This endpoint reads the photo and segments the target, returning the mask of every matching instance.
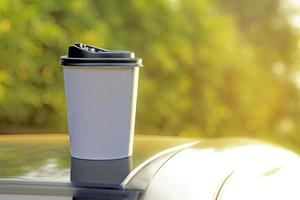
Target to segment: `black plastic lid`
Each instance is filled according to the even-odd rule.
[[[108,50],[88,45],[79,43],[69,46],[68,55],[62,56],[61,59],[61,64],[65,66],[113,66],[142,67],[142,58],[136,58],[134,52],[127,51],[121,50]]]

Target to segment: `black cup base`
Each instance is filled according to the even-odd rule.
[[[123,180],[127,177],[132,168],[132,158],[130,157],[121,159],[105,160],[88,160],[75,158],[71,157],[71,181],[74,185],[83,186],[99,187],[106,188],[111,188],[122,189],[121,184]]]

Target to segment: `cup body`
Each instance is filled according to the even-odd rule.
[[[65,88],[67,103],[68,123],[70,139],[71,156],[75,158],[97,160],[119,159],[131,156],[132,154],[134,131],[136,107],[138,82],[139,67],[109,66],[73,66],[63,65]]]

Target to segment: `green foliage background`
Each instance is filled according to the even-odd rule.
[[[289,14],[296,11],[282,8],[282,0],[256,0],[252,1],[240,0],[126,0],[103,1],[99,0],[62,0],[58,1],[48,0],[0,0],[0,126],[3,132],[32,128],[37,130],[66,131],[66,113],[62,72],[59,62],[59,57],[66,53],[68,45],[79,41],[110,49],[126,49],[134,51],[143,58],[145,67],[141,70],[136,128],[136,133],[206,137],[231,136],[246,136],[262,138],[281,143],[297,150],[300,143],[300,107],[299,86],[295,82],[299,68],[299,33],[289,22]]]

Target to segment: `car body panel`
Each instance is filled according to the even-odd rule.
[[[183,199],[188,200],[207,200],[211,199],[220,200],[222,199],[227,200],[254,199],[258,200],[273,199],[300,199],[300,192],[298,189],[300,182],[300,157],[294,153],[284,149],[268,144],[253,140],[237,138],[230,138],[226,139],[213,139],[204,141],[182,149],[174,154],[168,160],[161,165],[159,170],[152,174],[148,180],[142,179],[143,181],[148,183],[145,190],[143,184],[131,184],[139,181],[139,178],[128,181],[126,189],[140,189],[144,190],[140,200],[152,200],[156,199],[167,200],[179,200]],[[138,173],[145,174],[145,169]],[[147,167],[151,169],[151,164]]]
[[[9,135],[0,135],[0,178],[5,179],[15,179],[47,181],[62,182],[70,182],[70,167],[69,144],[69,138],[67,134],[11,134]],[[163,136],[157,136],[135,135],[134,150],[132,160],[132,166],[134,168],[150,157],[163,150],[172,147],[190,142],[196,140],[189,138],[183,138]]]
[[[139,196],[141,191],[137,190],[115,190],[102,188],[82,187],[73,186],[71,183],[60,183],[40,182],[12,181],[5,181],[1,180],[0,183],[0,199],[11,200],[9,199],[20,200],[57,200],[85,200],[89,199],[98,200],[108,200],[106,199],[115,200],[137,200]]]
[[[133,169],[117,188],[103,184],[89,185],[79,185],[75,182],[69,182],[70,167],[67,135],[23,135],[19,136],[0,136],[0,195],[0,200],[14,199],[18,200],[37,199],[51,199],[63,200],[67,199],[84,200],[88,199],[99,200],[103,199],[120,200],[126,199],[131,200],[179,200],[184,199],[188,200],[209,199],[219,200],[262,199],[300,199],[300,193],[297,187],[300,183],[300,158],[297,154],[273,145],[254,140],[239,138],[230,138],[212,139],[196,141],[192,139],[171,137],[153,136],[136,136],[135,141],[134,154],[132,158],[133,162]],[[115,172],[113,169],[108,171]]]
[[[123,189],[119,187],[114,188],[103,185],[96,185],[92,186],[82,185],[70,182],[70,173],[71,159],[69,155],[69,138],[67,134],[18,134],[16,135],[0,135],[0,200],[8,200],[12,199],[17,200],[36,200],[34,199],[43,200],[79,200],[83,199],[104,200],[104,199],[119,200],[125,199],[130,200],[137,200],[142,190],[130,189]],[[133,169],[145,160],[159,152],[168,148],[193,141],[195,139],[185,138],[154,136],[135,135],[134,152],[132,159],[132,163]]]

